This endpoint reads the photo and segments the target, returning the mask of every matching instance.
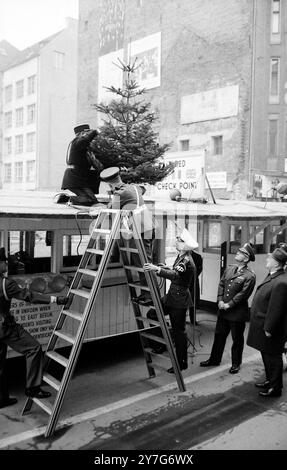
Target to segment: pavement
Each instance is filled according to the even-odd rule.
[[[143,449],[178,450],[186,449],[199,450],[287,450],[287,429],[286,425],[287,411],[287,371],[284,376],[285,388],[281,397],[265,399],[259,397],[253,382],[264,379],[260,354],[246,345],[244,351],[243,364],[238,374],[232,375],[228,373],[230,366],[230,337],[227,343],[221,365],[216,367],[201,368],[198,363],[208,358],[213,339],[216,317],[213,313],[201,310],[197,314],[197,323],[195,330],[188,324],[188,335],[191,340],[189,348],[189,367],[183,374],[186,387],[186,392],[179,392],[174,376],[165,372],[171,363],[162,355],[157,356],[158,367],[156,377],[150,380],[137,335],[132,334],[84,345],[77,367],[66,396],[55,433],[51,438],[44,438],[47,415],[35,405],[29,414],[21,417],[21,411],[24,404],[24,363],[22,358],[9,359],[11,394],[19,399],[17,405],[0,410],[0,450],[23,450],[139,450]]]

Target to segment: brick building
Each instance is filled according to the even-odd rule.
[[[254,182],[258,194],[258,181],[269,174],[282,176],[285,148],[287,140],[279,131],[287,123],[284,111],[284,62],[283,57],[286,53],[284,26],[286,22],[286,4],[281,0],[191,0],[80,0],[79,36],[78,120],[96,125],[101,123],[90,105],[108,99],[104,86],[121,85],[122,77],[119,70],[113,64],[119,58],[125,61],[137,57],[141,64],[136,78],[139,84],[147,89],[145,97],[159,113],[158,131],[161,143],[172,142],[171,150],[178,157],[190,160],[195,152],[205,152],[205,168],[216,195],[231,197],[246,197],[248,190],[253,191]],[[276,79],[278,84],[277,102],[268,100],[269,88],[276,89]],[[278,132],[275,138],[276,128],[274,115],[278,116]],[[272,29],[280,29],[280,33],[271,33]],[[280,64],[281,73],[275,73]]]

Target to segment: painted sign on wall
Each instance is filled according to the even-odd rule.
[[[238,115],[239,85],[228,86],[227,87],[210,90],[203,92],[181,97],[181,124],[186,124],[195,122],[206,121],[234,116]]]

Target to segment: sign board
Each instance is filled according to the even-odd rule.
[[[129,61],[132,65],[136,61],[136,69],[134,79],[141,88],[151,89],[160,86],[161,82],[161,32],[159,32],[129,43],[129,52],[128,50]]]
[[[186,124],[195,122],[206,121],[223,118],[234,116],[238,115],[239,85],[229,86],[222,88],[209,90],[204,92],[183,96],[181,100],[181,124]]]
[[[156,197],[168,197],[171,190],[175,190],[176,189],[180,191],[183,197],[203,197],[205,188],[204,181],[204,152],[170,152],[165,155],[164,159],[167,164],[171,162],[175,164],[175,168],[172,174],[160,182],[156,183],[152,192],[152,195]]]
[[[210,186],[213,189],[225,189],[227,186],[227,173],[225,172],[206,172],[206,175],[208,179]],[[208,186],[206,181],[205,184],[205,188],[209,187]]]

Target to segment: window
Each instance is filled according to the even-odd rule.
[[[269,99],[270,103],[279,103],[279,87],[280,73],[279,75],[280,67],[280,59],[278,58],[271,58],[270,71],[270,94]]]
[[[206,221],[204,224],[204,230],[203,247],[203,251],[208,252],[220,252],[221,246],[221,223],[219,222],[212,222]]]
[[[212,139],[212,154],[215,155],[222,155],[223,153],[223,136],[221,135],[217,135],[219,136],[213,136]]]
[[[26,168],[26,181],[29,182],[34,182],[35,180],[35,161],[27,161]]]
[[[189,140],[187,139],[183,140],[180,140],[180,150],[183,151],[189,151]]]
[[[31,152],[35,151],[35,148],[36,136],[35,132],[31,132],[33,133],[28,133],[26,137],[26,150],[27,152]]]
[[[280,9],[280,0],[271,0],[271,42],[280,42],[280,18],[281,14]]]
[[[4,183],[11,183],[12,179],[12,175],[11,164],[5,164],[4,167]]]
[[[63,69],[64,67],[65,57],[65,53],[63,53],[58,51],[54,51],[54,68],[59,69]]]
[[[4,139],[4,154],[6,155],[10,155],[12,152],[12,138],[10,137]]]
[[[7,111],[4,115],[4,127],[5,129],[13,127],[12,126],[12,111],[8,112]]]
[[[269,119],[269,129],[268,136],[269,140],[268,151],[269,157],[276,157],[278,153],[278,119],[276,118],[272,118],[274,119]]]
[[[16,98],[18,99],[24,96],[24,80],[21,80],[16,82]]]
[[[16,111],[16,127],[21,127],[23,126],[24,116],[24,109],[22,108],[17,108]]]
[[[32,94],[36,92],[36,75],[34,75],[29,77],[28,78],[28,88],[27,92],[29,94],[27,95]]]
[[[12,85],[9,85],[5,87],[4,92],[5,99],[5,103],[11,102],[12,100]]]
[[[23,180],[23,162],[16,162],[15,165],[15,182],[18,183],[22,182]]]
[[[34,104],[27,106],[27,124],[30,124],[35,122],[36,116],[36,105]]]
[[[230,239],[229,253],[234,254],[238,251],[242,244],[242,226],[240,225],[235,225],[231,224],[229,228],[229,241]]]
[[[15,154],[19,154],[23,153],[23,135],[17,135],[15,138]]]

